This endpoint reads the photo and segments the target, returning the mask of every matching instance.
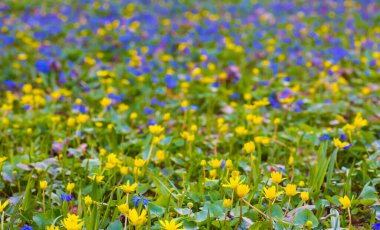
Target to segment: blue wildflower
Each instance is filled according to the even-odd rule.
[[[149,107],[145,107],[143,111],[145,113],[143,114],[152,115],[154,113],[154,109],[153,109]]]
[[[65,201],[70,202],[72,200],[72,196],[70,195],[68,195],[64,193],[60,195],[62,196],[60,198],[61,202]]]
[[[50,65],[49,61],[45,60],[38,60],[37,62],[36,60],[35,67],[37,71],[42,73],[47,74],[50,72]]]
[[[321,141],[328,140],[332,140],[332,139],[329,135],[325,134],[324,134],[318,139]]]
[[[32,227],[27,225],[26,223],[20,230],[33,230],[33,228]]]
[[[140,196],[134,195],[134,196],[131,200],[133,203],[134,201],[134,207],[136,207],[136,209],[141,201],[142,203],[142,205],[147,206],[150,201],[151,200],[144,198],[146,197]]]
[[[372,227],[373,230],[380,230],[380,222],[373,224]]]

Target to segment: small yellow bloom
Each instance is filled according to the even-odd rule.
[[[128,167],[122,166],[124,167],[120,167],[120,174],[124,176],[125,175],[128,173]]]
[[[305,202],[309,200],[309,193],[307,192],[301,192],[300,195],[302,201]]]
[[[159,135],[163,130],[164,132],[164,128],[162,126],[158,125],[151,125],[150,127],[149,125],[149,130],[152,135]]]
[[[224,184],[221,186],[228,188],[233,189],[233,190],[237,188],[237,186],[242,184],[244,181],[244,179],[240,180],[241,179],[237,176],[235,177],[231,176],[229,180],[230,181],[226,183],[228,184]]]
[[[68,214],[68,215],[62,222],[63,227],[64,227],[68,230],[78,230],[82,229],[83,224],[84,224],[78,216],[74,214]]]
[[[120,190],[121,189],[126,193],[130,193],[135,191],[138,185],[137,183],[130,184],[130,183],[129,179],[126,184],[126,185],[119,186]]]
[[[225,164],[226,168],[230,169],[231,167],[232,169],[233,164],[231,160],[229,159],[228,159]]]
[[[138,168],[139,168],[143,167],[146,161],[142,159],[135,159],[134,162],[134,166]]]
[[[276,188],[275,186],[271,186],[271,187],[267,189],[268,188],[264,188],[263,187],[265,198],[272,200],[270,199],[274,199],[276,198],[283,193],[282,191],[278,192],[277,193]]]
[[[255,146],[254,142],[250,141],[250,142],[245,143],[243,148],[246,153],[253,153],[255,150]]]
[[[7,201],[6,200],[3,204],[0,200],[0,213],[2,213],[3,212],[5,207],[7,206],[9,202]]]
[[[58,226],[54,226],[54,224],[51,225],[46,227],[46,230],[59,230],[59,227]]]
[[[129,211],[129,206],[126,204],[122,204],[118,206],[118,209],[122,214],[127,215]]]
[[[231,207],[232,203],[232,200],[230,199],[224,199],[223,202],[223,207],[227,208]]]
[[[129,218],[130,224],[132,224],[134,226],[139,227],[143,225],[144,225],[147,220],[146,216],[147,214],[147,212],[144,208],[142,211],[140,215],[138,213],[136,209],[133,209],[129,211],[128,220]]]
[[[271,174],[271,178],[274,183],[280,183],[284,180],[286,179],[284,178],[282,178],[282,172],[272,172]]]
[[[39,184],[41,189],[44,190],[46,189],[48,184],[47,185],[47,181],[43,180],[44,181],[40,181]]]
[[[309,220],[305,222],[307,223],[305,225],[309,228],[311,228],[313,226],[313,222]]]
[[[70,183],[70,181],[67,185],[66,190],[71,193],[75,187],[75,183]]]
[[[238,185],[236,189],[236,190],[238,197],[242,198],[246,196],[250,190],[248,186],[249,185],[241,184],[243,185]]]
[[[243,126],[239,126],[235,128],[235,131],[238,136],[248,135],[246,134],[248,134],[248,130]]]
[[[353,125],[358,128],[360,128],[368,125],[368,121],[367,120],[362,118],[362,114],[361,113],[357,113],[356,117],[355,117]]]
[[[293,196],[297,194],[298,193],[297,190],[297,186],[294,184],[287,184],[285,188],[284,187],[286,195],[289,196]]]
[[[104,177],[105,176],[98,175],[94,175],[92,176],[88,176],[89,179],[98,182],[96,183],[101,183],[103,181]]]
[[[220,167],[222,162],[222,160],[216,159],[212,159],[209,163],[211,167],[215,169]]]
[[[133,120],[135,120],[138,116],[139,115],[135,112],[132,112],[130,115],[130,119]]]
[[[169,230],[184,230],[183,228],[179,228],[182,226],[182,222],[180,222],[177,224],[176,224],[174,219],[173,219],[169,222],[168,220],[162,221],[164,220],[159,220],[160,224],[162,225],[162,229]]]
[[[201,164],[201,166],[205,167],[207,163],[206,162],[205,160],[202,160],[200,164]]]
[[[158,162],[161,162],[165,160],[166,156],[165,155],[165,151],[161,150],[158,150],[156,153],[156,157]]]
[[[351,207],[351,200],[346,196],[342,197],[341,198],[340,196],[339,201],[342,205],[342,207],[343,209],[347,209]]]
[[[333,142],[335,147],[342,149],[350,145],[348,142],[343,142],[339,140],[341,139],[335,138],[334,137]]]
[[[93,202],[92,198],[88,195],[84,198],[85,205],[86,204],[88,206],[92,204]]]

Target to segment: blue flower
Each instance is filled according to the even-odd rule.
[[[26,223],[20,230],[33,230],[33,228],[32,227],[27,225]]]
[[[38,60],[37,62],[36,60],[35,67],[37,71],[42,73],[47,74],[50,72],[50,65],[49,61],[45,60]]]
[[[145,113],[143,114],[151,115],[155,112],[154,111],[153,109],[149,107],[145,107],[143,112]]]
[[[380,222],[373,224],[372,227],[373,230],[380,230]]]
[[[339,138],[343,141],[346,141],[347,139],[346,135],[342,134],[341,134]]]
[[[342,148],[344,149],[342,150],[346,150],[350,148],[351,146],[352,148],[352,146],[351,142],[350,144]]]
[[[226,161],[224,160],[222,160],[221,164],[221,168],[224,169]]]
[[[332,139],[329,135],[325,134],[324,134],[318,139],[321,141],[328,140],[332,140]]]
[[[142,196],[140,196],[134,195],[134,197],[130,200],[134,202],[134,207],[136,207],[136,209],[141,201],[142,201],[142,205],[147,206],[150,201],[150,200],[145,198]]]
[[[72,200],[72,196],[71,195],[63,194],[65,193],[61,194],[60,201],[61,199],[61,202],[65,201],[70,202]]]

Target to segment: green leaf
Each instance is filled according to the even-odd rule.
[[[271,208],[271,217],[273,218],[277,217],[281,219],[283,217],[284,213],[279,205],[275,204],[277,205],[273,205]]]
[[[123,227],[122,223],[118,220],[117,220],[113,222],[112,222],[108,228],[108,230],[118,230],[123,229]]]
[[[150,213],[154,215],[154,217],[161,217],[165,212],[165,208],[155,204],[151,202],[150,204],[149,202],[150,212]]]
[[[294,224],[297,225],[305,225],[307,221],[312,221],[313,225],[313,227],[317,227],[319,222],[318,223],[318,219],[314,216],[313,212],[307,209],[304,209],[296,216]]]
[[[195,221],[198,223],[205,222],[203,221],[207,220],[208,212],[207,210],[202,210],[202,211],[195,213]]]

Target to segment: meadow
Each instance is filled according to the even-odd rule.
[[[115,0],[68,0],[20,1],[3,0],[0,6],[0,229],[88,230],[149,229],[277,229],[380,229],[380,69],[380,4],[377,0],[302,1],[247,0],[235,1],[143,0],[139,1]]]

